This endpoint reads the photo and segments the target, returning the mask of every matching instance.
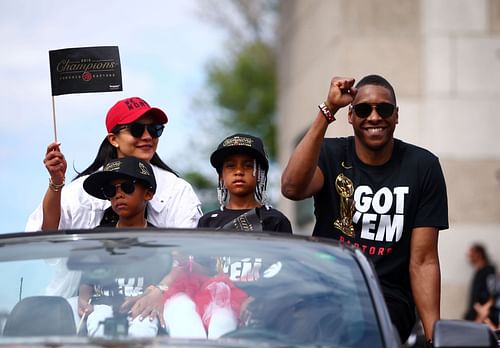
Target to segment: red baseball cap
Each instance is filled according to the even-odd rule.
[[[106,128],[109,133],[116,125],[132,123],[147,113],[154,117],[159,124],[164,124],[168,122],[168,117],[161,109],[152,107],[145,101],[141,98],[137,97],[131,97],[118,101],[108,112],[106,118]]]

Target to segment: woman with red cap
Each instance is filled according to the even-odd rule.
[[[141,98],[133,97],[118,101],[107,113],[106,122],[107,135],[100,146],[96,157],[91,165],[77,176],[73,181],[65,185],[66,161],[58,143],[52,143],[48,146],[44,161],[49,174],[49,185],[42,202],[29,218],[26,227],[27,231],[67,229],[91,229],[103,223],[111,223],[116,216],[110,206],[110,202],[93,197],[84,190],[83,183],[89,175],[101,169],[103,165],[113,159],[133,156],[151,163],[158,185],[154,198],[148,202],[146,213],[148,222],[157,227],[166,227],[187,228],[196,227],[201,214],[200,202],[190,184],[176,175],[160,158],[156,152],[159,139],[168,120],[167,115],[158,108],[152,107]],[[61,269],[47,289],[48,294],[74,298],[80,275]],[[143,316],[151,314],[133,307],[134,312]],[[161,299],[160,292],[157,297]]]
[[[87,229],[97,227],[103,219],[110,219],[107,212],[111,211],[109,202],[97,199],[87,194],[83,188],[83,182],[87,176],[98,170],[106,163],[113,159],[131,156],[147,161],[153,166],[155,176],[159,184],[154,200],[149,204],[147,211],[147,220],[157,227],[196,227],[200,214],[200,202],[189,183],[177,176],[160,158],[156,152],[158,142],[168,118],[162,110],[152,107],[141,98],[134,97],[118,101],[107,113],[106,121],[107,135],[100,146],[97,156],[89,167],[77,175],[73,181],[65,186],[66,161],[58,143],[53,143],[48,146],[44,162],[49,174],[49,186],[42,202],[36,211],[30,216],[26,227],[27,231],[66,229]]]

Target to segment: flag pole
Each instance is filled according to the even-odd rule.
[[[57,142],[57,135],[56,120],[55,103],[55,99],[53,95],[52,96],[52,108],[53,120],[54,138],[54,142],[58,143]]]

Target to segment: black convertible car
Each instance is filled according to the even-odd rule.
[[[52,233],[27,233],[0,235],[0,272],[2,279],[0,290],[0,346],[191,346],[354,347],[401,347],[400,342],[392,325],[372,266],[359,250],[310,237],[286,237],[261,233],[248,234],[203,230],[150,230],[82,231],[60,231]],[[457,321],[439,321],[436,326],[434,341],[436,347],[496,347],[494,334],[483,326]],[[132,319],[133,308],[149,313],[150,317]],[[145,298],[154,299],[140,307]]]

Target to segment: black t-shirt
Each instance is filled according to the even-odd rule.
[[[494,266],[488,265],[476,271],[474,275],[470,290],[469,301],[467,311],[463,319],[469,320],[473,320],[476,318],[477,314],[473,307],[476,302],[482,304],[488,301],[488,300],[492,294],[490,292],[488,288],[488,282],[490,277],[494,277],[496,273]]]
[[[319,164],[324,176],[324,186],[314,197],[316,222],[313,235],[336,239],[360,248],[373,262],[386,297],[396,297],[412,305],[409,271],[410,241],[413,227],[436,227],[440,229],[448,229],[448,215],[446,185],[438,158],[425,149],[394,139],[394,150],[389,162],[379,166],[370,166],[363,163],[357,158],[354,148],[354,136],[346,138],[324,139],[321,150]],[[354,238],[349,237],[333,226],[340,214],[340,198],[335,186],[335,179],[340,172],[353,181],[355,208],[353,222],[355,233]]]
[[[94,296],[127,296],[125,297],[142,295],[146,287],[152,284],[157,284],[168,271],[168,264],[164,257],[154,256],[138,260],[131,264],[119,265],[121,264],[111,265],[107,265],[105,270],[99,270],[93,272],[84,272],[82,276],[82,283],[88,284],[94,286]]]
[[[262,224],[263,231],[290,233],[292,233],[292,230],[290,222],[286,216],[277,210],[272,208],[267,209],[264,207],[256,208],[257,214]],[[204,227],[219,228],[225,225],[244,213],[249,211],[250,209],[233,210],[224,208],[224,210],[215,210],[205,214],[199,219],[198,227]]]
[[[116,263],[105,265],[105,269],[99,269],[83,272],[81,282],[93,286],[94,304],[112,304],[114,300],[108,300],[107,297],[121,297],[138,296],[142,294],[147,286],[158,283],[168,271],[168,266],[170,261],[168,257],[157,255],[150,251],[146,254],[142,250],[143,254],[134,255],[134,263],[124,264]],[[96,230],[100,230],[116,228],[116,222],[106,222],[94,228]],[[147,228],[157,228],[152,224],[147,222]],[[103,253],[113,255],[113,251],[108,251]]]
[[[217,265],[213,264],[217,272],[222,273],[229,277],[233,282],[253,296],[259,296],[260,292],[259,283],[263,280],[268,280],[273,278],[280,273],[283,266],[280,260],[275,260],[265,259],[259,255],[226,255],[217,258]],[[262,225],[262,231],[278,232],[292,234],[291,225],[287,217],[277,210],[272,208],[261,207],[255,209]],[[221,210],[219,209],[208,213],[202,216],[198,223],[198,227],[203,227],[220,228],[229,223],[242,214],[250,211],[251,209],[234,210],[228,209]],[[255,283],[258,279],[259,282]]]
[[[110,263],[84,271],[82,275],[81,284],[85,284],[90,285],[93,289],[93,304],[108,304],[106,305],[120,304],[125,297],[133,297],[142,295],[148,286],[154,284],[158,284],[163,277],[169,270],[171,261],[168,255],[160,255],[150,250],[127,251],[135,253],[126,260],[133,259],[133,262],[128,262],[118,254],[115,261],[111,261],[114,257],[111,250],[105,256],[104,252],[100,252],[102,258],[110,261]],[[117,253],[124,252],[118,249]]]

